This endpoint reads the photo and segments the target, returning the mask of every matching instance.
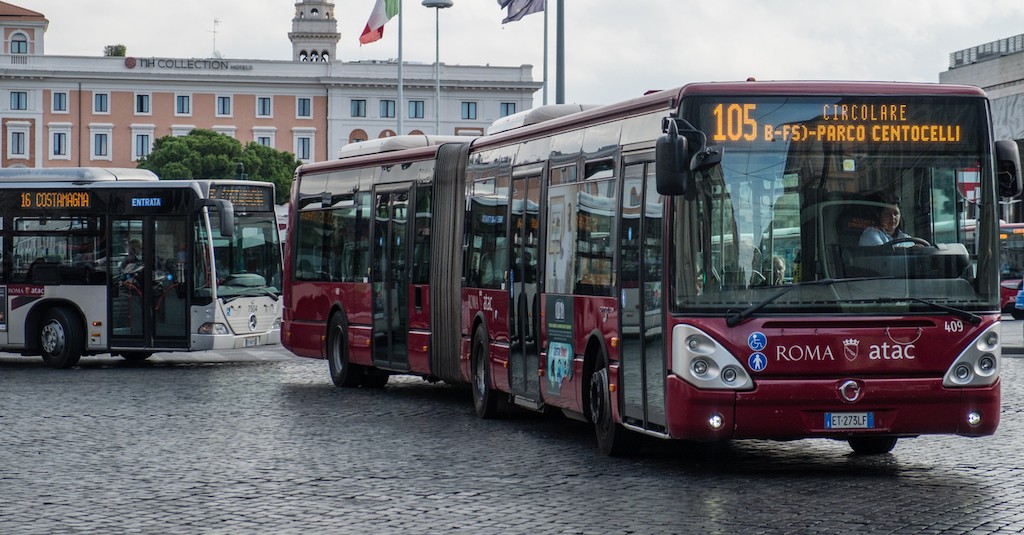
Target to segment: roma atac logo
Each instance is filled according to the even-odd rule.
[[[859,349],[859,340],[850,338],[843,341],[844,351],[846,358],[850,361],[854,361],[858,357]]]

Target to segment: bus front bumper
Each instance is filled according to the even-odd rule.
[[[887,435],[910,436],[929,434],[954,434],[966,436],[992,435],[998,426],[1000,415],[1000,382],[981,388],[943,388],[941,378],[915,379],[857,379],[859,394],[855,402],[846,402],[841,398],[840,387],[850,379],[802,380],[759,380],[753,391],[701,391],[675,376],[669,375],[666,396],[669,434],[674,438],[702,441],[715,441],[733,439],[793,439],[819,437],[845,439],[854,436]]]
[[[241,349],[280,344],[280,329],[273,329],[265,332],[249,334],[244,336],[229,334],[225,335],[205,334],[191,334],[191,345],[193,350],[218,350]]]

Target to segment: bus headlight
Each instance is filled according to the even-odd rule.
[[[754,385],[751,377],[738,360],[727,351],[724,347],[702,331],[691,325],[681,324],[673,327],[672,358],[672,372],[688,383],[698,388],[705,389],[752,390]]]
[[[999,361],[1001,353],[1000,330],[1000,324],[996,322],[974,340],[955,360],[946,371],[943,381],[943,387],[978,387],[989,386],[995,383],[999,376]]]
[[[208,322],[201,325],[198,330],[198,334],[215,335],[224,335],[231,334],[227,326],[221,323]]]

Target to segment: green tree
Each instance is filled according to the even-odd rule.
[[[122,57],[126,56],[126,46],[122,44],[117,44],[115,45],[108,45],[104,47],[104,56],[113,57]]]
[[[153,151],[139,162],[138,167],[153,171],[162,179],[237,178],[238,163],[242,163],[248,180],[271,182],[276,185],[276,202],[283,205],[288,199],[294,170],[300,163],[292,153],[280,151],[251,142],[244,147],[235,138],[209,130],[195,129],[185,136],[165,136],[155,140]]]

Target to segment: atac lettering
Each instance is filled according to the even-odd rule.
[[[835,360],[831,347],[827,346],[803,346],[796,345],[792,346],[776,346],[776,361],[798,362],[803,361],[816,361]]]
[[[869,348],[869,358],[872,360],[912,360],[916,358],[915,353],[916,349],[914,344],[901,345],[899,344],[890,344],[886,342],[879,345],[871,345]]]

